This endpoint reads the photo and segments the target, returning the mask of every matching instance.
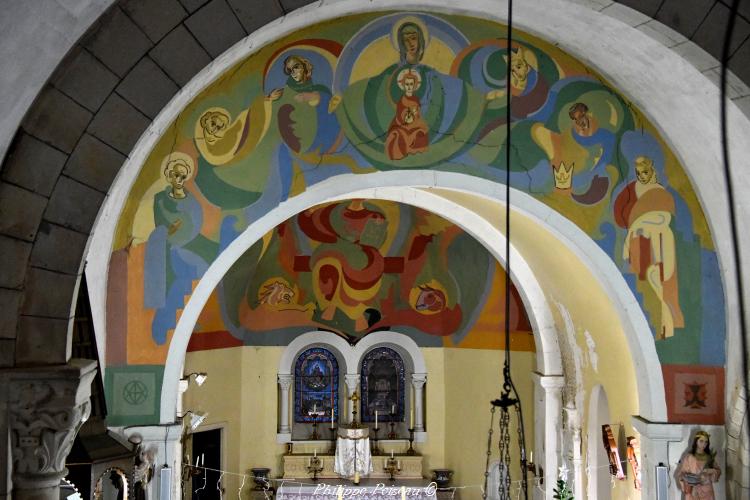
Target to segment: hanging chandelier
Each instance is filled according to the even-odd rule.
[[[495,414],[499,408],[498,428],[499,475],[498,488],[498,496],[500,500],[510,500],[511,496],[511,417],[514,413],[517,421],[517,436],[520,455],[520,478],[519,485],[520,491],[516,498],[528,499],[528,486],[526,477],[527,463],[522,408],[520,398],[511,378],[510,333],[511,265],[510,258],[510,243],[511,239],[510,224],[511,116],[511,95],[510,84],[511,80],[512,0],[508,0],[506,47],[507,54],[506,71],[506,167],[505,192],[506,196],[505,215],[505,276],[504,333],[505,337],[504,352],[504,361],[502,373],[502,391],[499,398],[492,400],[490,410],[491,414],[487,445],[483,500],[488,497],[488,481],[493,438]]]

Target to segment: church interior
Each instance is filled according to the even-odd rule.
[[[0,126],[0,256],[0,305],[0,426],[0,499],[338,499],[639,499],[750,498],[745,291],[750,241],[741,229],[750,209],[741,196],[750,189],[746,168],[750,139],[750,3],[746,0],[554,0],[441,2],[380,0],[46,0],[10,5],[0,17],[0,104],[5,118]]]

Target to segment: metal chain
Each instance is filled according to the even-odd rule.
[[[527,462],[525,444],[525,435],[520,402],[518,402],[514,405],[516,412],[516,416],[518,420],[517,432],[520,451],[521,479],[521,487],[523,495],[523,498],[528,498],[527,469]]]
[[[491,413],[490,424],[488,432],[487,448],[486,455],[486,464],[484,476],[484,485],[482,495],[482,499],[486,500],[487,497],[488,479],[490,473],[489,470],[491,453],[491,449],[493,430],[495,410],[495,406],[491,406]]]
[[[498,444],[500,460],[500,464],[504,466],[505,473],[501,474],[499,486],[499,496],[500,500],[510,500],[510,485],[511,481],[510,468],[510,434],[509,429],[510,415],[506,407],[502,407],[499,422],[499,439]]]

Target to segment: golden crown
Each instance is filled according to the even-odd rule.
[[[572,185],[572,175],[574,168],[574,162],[569,167],[564,164],[566,163],[562,162],[557,167],[553,166],[553,172],[554,176],[555,188],[560,189],[570,189]]]

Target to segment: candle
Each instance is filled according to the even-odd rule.
[[[378,410],[375,410],[375,428],[378,428]]]
[[[401,470],[399,469],[401,469],[400,460],[397,460],[397,469]]]
[[[532,464],[533,462],[533,451],[531,451],[530,454],[530,460],[529,460]]]
[[[332,408],[331,410],[331,429],[335,428],[334,427],[334,412]]]
[[[314,404],[313,411],[314,414],[317,413],[317,408],[316,404]]]
[[[391,458],[395,457],[394,456],[394,453],[392,449],[391,451]]]
[[[410,427],[408,428],[413,429],[414,427],[414,411],[412,407],[410,414]]]
[[[391,414],[395,414],[396,412],[395,408],[395,404],[392,404],[391,413]]]
[[[317,457],[317,449],[314,449],[314,457]]]
[[[204,466],[205,464],[204,458],[204,453],[202,453],[201,456],[201,466]]]
[[[308,457],[308,467],[312,465],[311,464],[312,458],[310,457]]]
[[[196,456],[195,464],[196,468],[199,464],[199,458],[200,457]]]

